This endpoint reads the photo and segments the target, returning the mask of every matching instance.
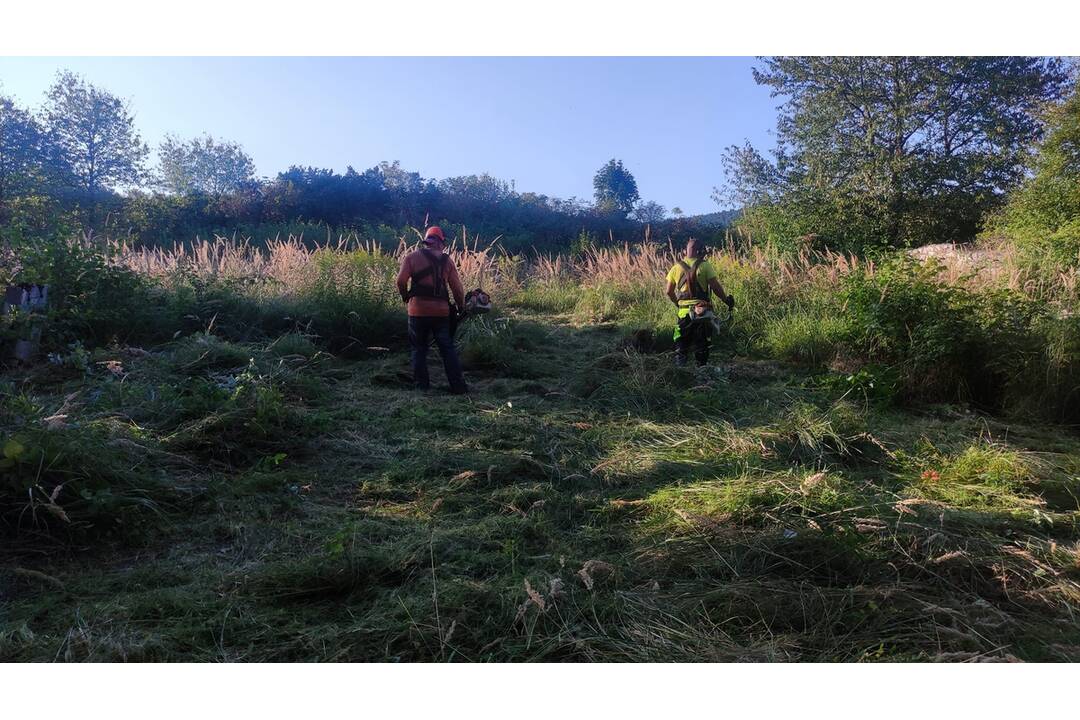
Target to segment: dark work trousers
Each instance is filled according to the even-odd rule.
[[[708,363],[713,326],[711,322],[704,320],[693,321],[692,316],[692,309],[680,309],[678,323],[674,335],[676,365],[685,365],[688,354],[692,347],[697,365],[702,366]]]
[[[408,327],[411,350],[411,360],[414,381],[418,389],[428,390],[430,386],[427,362],[427,356],[430,342],[433,337],[438,348],[452,392],[459,393],[467,392],[459,360],[450,330],[450,319],[446,317],[410,317],[408,319]]]

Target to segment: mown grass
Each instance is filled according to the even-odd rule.
[[[218,306],[219,317],[142,347],[122,342],[64,355],[63,362],[8,373],[3,389],[2,435],[26,447],[4,473],[0,591],[0,658],[7,660],[374,660],[378,661],[1079,660],[1080,591],[1080,443],[1071,429],[1024,417],[981,413],[962,402],[882,400],[853,369],[826,370],[831,331],[812,336],[815,307],[802,299],[784,335],[749,306],[717,346],[730,348],[707,371],[676,369],[663,345],[627,344],[624,311],[636,296],[615,294],[612,315],[591,314],[609,300],[583,295],[533,301],[526,281],[488,318],[467,320],[460,339],[473,394],[467,398],[412,392],[401,342],[387,335],[385,348],[332,354],[333,341],[309,323],[280,322],[249,335]],[[821,356],[778,349],[819,347]],[[433,353],[434,386],[442,375]]]
[[[319,431],[300,435],[288,426],[260,462],[199,466],[192,481],[203,493],[170,504],[148,529],[122,539],[99,538],[83,560],[10,548],[2,586],[7,610],[0,649],[6,659],[131,660],[705,660],[1075,658],[1076,641],[1061,624],[1077,607],[1078,513],[1043,498],[1042,487],[1074,486],[1065,471],[1079,449],[1060,435],[1051,454],[981,438],[987,427],[971,415],[940,424],[913,414],[879,413],[802,384],[797,374],[713,375],[664,385],[671,402],[652,407],[632,390],[582,393],[577,385],[618,339],[598,328],[549,325],[556,363],[542,391],[496,367],[471,370],[476,392],[470,401],[417,394],[370,380],[380,367],[404,367],[404,357],[297,364],[296,371],[324,388],[305,402],[326,418]],[[238,346],[197,336],[130,362],[128,382],[177,382],[256,365],[273,366],[275,345]],[[611,377],[670,375],[670,357],[622,352],[623,371]],[[139,426],[149,442],[184,421],[149,401]],[[88,393],[114,382],[101,374],[66,380],[48,391],[57,398],[75,382]],[[201,463],[204,456],[196,444],[168,451]],[[103,391],[97,413],[114,413],[118,398]],[[262,446],[236,435],[222,442]],[[213,403],[190,412],[221,413]],[[501,384],[504,399],[485,391]]]

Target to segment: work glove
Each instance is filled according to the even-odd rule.
[[[735,304],[735,300],[734,296],[729,294],[724,300],[725,303],[728,307],[731,312],[734,308]]]

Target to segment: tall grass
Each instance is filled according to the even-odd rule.
[[[1026,265],[1023,257],[998,244],[975,251],[956,251],[922,261],[902,254],[872,260],[830,251],[782,254],[769,247],[731,245],[712,257],[727,291],[738,298],[729,336],[741,354],[798,362],[860,376],[867,386],[881,385],[874,394],[901,400],[972,402],[991,411],[1014,410],[1070,423],[1080,418],[1080,355],[1076,345],[1078,301],[1075,268],[1060,269],[1056,274]],[[664,292],[664,276],[679,255],[674,247],[654,245],[586,249],[579,257],[538,258],[514,301],[520,306],[572,313],[579,323],[615,323],[628,333],[647,331],[658,339],[656,349],[668,348],[676,314]]]
[[[886,395],[904,400],[970,401],[993,411],[1017,410],[1069,422],[1080,419],[1080,350],[1077,339],[1077,268],[1035,269],[1008,246],[998,244],[971,251],[951,250],[921,261],[901,254],[871,260],[829,251],[787,253],[734,238],[711,257],[727,290],[738,299],[728,337],[739,354],[797,362],[850,374],[883,367],[882,381],[894,385]],[[393,283],[399,261],[419,241],[420,232],[399,238],[395,249],[351,235],[315,244],[298,235],[269,241],[263,246],[224,238],[177,245],[168,249],[112,245],[106,264],[86,261],[85,242],[72,244],[65,279],[88,276],[72,271],[85,264],[89,273],[131,271],[122,279],[130,289],[132,317],[141,318],[129,328],[118,322],[115,301],[97,311],[91,291],[70,317],[96,344],[114,339],[136,342],[140,331],[151,341],[212,328],[230,338],[244,341],[298,331],[336,352],[363,352],[366,347],[403,344],[404,311]],[[676,315],[664,292],[664,277],[681,252],[670,244],[589,246],[572,255],[510,256],[494,244],[483,245],[463,229],[448,248],[467,288],[486,287],[500,306],[565,315],[580,325],[606,324],[653,338],[652,350],[669,350]]]
[[[273,239],[262,246],[226,238],[176,245],[171,248],[120,246],[114,251],[120,265],[152,281],[166,296],[185,307],[184,317],[205,323],[220,316],[219,323],[230,323],[271,336],[294,329],[316,336],[337,352],[402,341],[404,311],[394,281],[401,256],[415,248],[402,236],[396,249],[388,251],[376,242],[364,242],[351,235],[314,245],[298,235],[283,239]],[[505,297],[514,290],[516,267],[490,246],[482,249],[463,234],[449,248],[466,288],[496,285]]]

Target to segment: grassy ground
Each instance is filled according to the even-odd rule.
[[[6,406],[39,418],[44,439],[96,435],[99,444],[67,450],[71,474],[114,463],[146,496],[105,533],[50,540],[25,531],[0,548],[0,660],[722,661],[727,660],[1080,660],[1080,442],[1072,430],[1001,422],[954,406],[878,409],[857,389],[788,364],[739,358],[721,341],[708,371],[676,370],[668,353],[637,354],[612,325],[584,324],[520,304],[502,319],[466,328],[462,340],[473,394],[468,399],[410,390],[405,352],[372,350],[350,361],[325,355],[295,334],[269,344],[234,345],[210,336],[191,336],[145,353],[117,347],[66,373],[48,366],[11,380]],[[48,502],[33,508],[48,524]]]

